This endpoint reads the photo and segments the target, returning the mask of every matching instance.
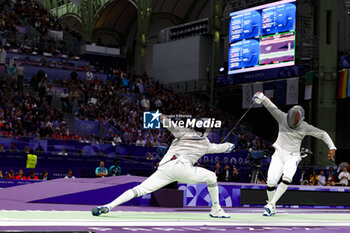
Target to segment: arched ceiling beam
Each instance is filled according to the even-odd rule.
[[[151,16],[151,20],[150,27],[157,21],[162,20],[166,20],[170,22],[175,25],[177,25],[181,24],[185,22],[182,18],[174,14],[166,12],[153,12]]]
[[[121,11],[121,12],[118,17],[119,18],[115,19],[115,21],[113,25],[113,28],[115,28],[115,27],[119,21],[120,19],[123,15],[124,14],[128,11],[125,10],[131,5],[127,4],[126,4]]]
[[[119,46],[124,46],[126,42],[126,39],[124,34],[116,30],[115,30],[108,28],[98,28],[93,31],[93,38],[96,39],[101,36],[106,35],[110,36],[116,40],[118,42]]]
[[[201,16],[200,15],[206,6],[209,2],[208,0],[202,5],[202,6],[198,12],[195,19],[197,19]]]

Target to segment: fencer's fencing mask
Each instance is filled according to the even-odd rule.
[[[299,105],[295,105],[297,106],[293,106],[288,112],[287,117],[287,122],[290,128],[294,129],[298,127],[302,122],[304,119],[305,112],[303,108]]]
[[[197,127],[197,123],[193,129],[197,132],[199,132],[205,137],[207,137],[211,130],[210,125],[210,123],[208,128],[204,123],[205,122],[211,119],[206,118],[202,118],[196,121],[201,121],[203,124],[202,123],[203,127]]]

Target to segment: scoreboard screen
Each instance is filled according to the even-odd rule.
[[[228,73],[230,74],[267,69],[295,65],[295,44],[296,4],[296,0],[284,0],[236,12],[230,13],[229,41],[230,43],[228,55]]]

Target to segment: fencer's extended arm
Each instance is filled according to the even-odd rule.
[[[177,127],[172,124],[172,121],[164,115],[162,113],[161,117],[161,121],[163,125],[163,127],[165,127],[172,133],[175,138],[179,138],[183,136],[185,132],[185,129],[183,128]]]
[[[306,135],[309,135],[317,138],[323,140],[326,145],[327,143],[327,147],[328,145],[329,150],[336,150],[336,148],[332,140],[327,132],[311,125],[305,122],[305,125]]]
[[[210,143],[208,149],[207,153],[209,154],[214,153],[227,153],[231,152],[234,148],[235,147],[234,144],[230,143],[226,143],[218,144]]]
[[[269,98],[264,95],[259,99],[261,100],[263,105],[278,122],[281,122],[286,119],[286,113],[285,113],[279,109],[277,107]]]

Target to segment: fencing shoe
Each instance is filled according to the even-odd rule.
[[[263,216],[272,216],[276,214],[276,210],[275,206],[269,203],[268,204],[264,206],[265,212],[264,211]]]
[[[211,216],[209,217],[218,218],[230,218],[230,215],[226,214],[224,210],[221,208],[217,209],[212,209],[209,215]]]
[[[107,214],[110,210],[107,206],[103,206],[101,207],[94,207],[91,212],[93,216],[100,216],[102,214]]]

